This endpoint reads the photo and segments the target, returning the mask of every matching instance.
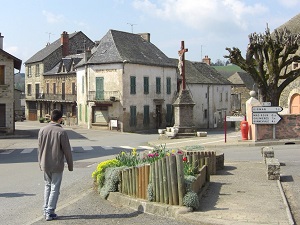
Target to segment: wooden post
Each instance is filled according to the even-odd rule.
[[[206,179],[209,183],[210,179],[210,175],[209,166],[210,161],[209,163],[209,157],[205,157],[205,164],[207,167],[207,171],[206,176],[207,174]]]
[[[156,198],[155,185],[156,187],[155,172],[155,167],[153,162],[150,166],[151,172],[151,179],[150,177],[151,181],[153,190],[153,200],[154,202]]]
[[[170,206],[171,205],[173,205],[172,191],[171,182],[170,167],[170,157],[166,157],[166,161],[167,175],[168,192],[168,196]]]
[[[138,196],[140,198],[142,198],[142,178],[143,174],[142,176],[142,170],[140,166],[138,168],[138,175],[139,173],[138,182],[139,183]]]
[[[135,175],[135,186],[136,196],[138,199],[139,195],[139,176],[138,167],[134,167]]]
[[[145,199],[145,166],[143,166],[145,165],[141,166],[142,174],[142,197],[140,198]]]
[[[166,157],[165,157],[161,159],[162,161],[162,171],[163,185],[164,199],[164,203],[166,204],[170,203],[169,202],[168,196],[169,198],[168,189],[167,174],[166,161]]]
[[[159,182],[159,187],[160,191],[159,189],[160,195],[159,200],[162,204],[164,201],[164,192],[163,181],[162,166],[162,159],[159,159],[158,162],[158,166]]]
[[[182,155],[176,155],[177,172],[178,186],[178,191],[179,205],[182,206],[183,204],[183,198],[185,194],[185,188],[184,177],[183,164]]]
[[[145,165],[145,186],[144,184],[145,190],[145,198],[143,199],[148,199],[148,187],[149,183],[150,171],[150,165],[146,164],[148,165]]]
[[[160,200],[159,197],[160,199],[160,191],[159,184],[160,186],[159,180],[158,165],[158,160],[157,160],[154,162],[155,166],[155,197],[156,195],[155,200],[157,202],[161,201]]]
[[[177,174],[176,157],[174,155],[170,155],[172,156],[169,156],[170,169],[171,185],[172,195],[173,201],[173,205],[177,205],[179,204],[178,193]]]
[[[132,168],[129,168],[128,172],[129,170],[129,180],[128,178],[129,182],[129,195],[132,196],[133,195],[132,182]]]

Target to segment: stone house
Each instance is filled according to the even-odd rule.
[[[86,52],[86,58],[77,65],[77,88],[78,124],[93,128],[101,126],[113,128],[123,131],[134,131],[158,128],[164,128],[172,123],[172,104],[175,99],[177,91],[177,68],[168,57],[153,44],[150,41],[150,34],[134,34],[113,30],[109,30],[94,49]]]
[[[194,121],[195,127],[199,129],[216,128],[224,127],[223,126],[224,117],[230,113],[231,109],[231,83],[223,76],[206,62],[194,62],[186,60],[185,65],[186,80],[187,88],[190,92],[192,98],[195,104],[193,109]],[[205,61],[210,59],[206,56]]]
[[[233,75],[229,76],[228,80],[232,83],[231,96],[231,105],[232,113],[236,113],[244,115],[246,115],[246,101],[251,97],[250,95],[250,91],[254,90],[257,94],[258,89],[254,82],[253,78],[246,72],[235,72]]]
[[[279,106],[283,107],[283,111],[280,113],[287,114],[300,114],[300,77],[299,77],[291,83],[285,88],[281,94],[279,101]],[[294,34],[299,34],[300,32],[300,14],[298,14],[285,23],[279,27],[278,26],[277,30],[281,30],[285,28],[285,27],[289,30]],[[300,69],[300,62],[294,62],[290,68],[288,69],[292,70],[296,70],[295,71]],[[295,53],[300,56],[300,49]]]
[[[3,50],[3,37],[0,32],[0,132],[3,133],[3,132],[8,133],[13,133],[15,128],[14,119],[14,70],[16,69],[20,71],[22,63],[22,61]]]
[[[75,55],[84,52],[85,48],[91,48],[94,46],[94,42],[92,41],[81,31],[70,34],[64,31],[61,35],[61,38],[51,43],[49,43],[25,62],[25,92],[26,98],[25,115],[28,120],[36,120],[41,117],[43,117],[55,108],[62,109],[64,116],[72,115],[75,113],[76,103],[76,82],[74,66],[78,63],[80,56],[69,57],[71,55]]]
[[[69,55],[61,59],[61,60],[54,68],[49,71],[44,73],[43,85],[43,89],[40,98],[40,102],[42,113],[42,115],[49,115],[53,109],[60,109],[65,117],[66,123],[70,125],[73,125],[77,123],[77,86],[75,66],[83,59],[84,54],[77,54],[75,55]]]

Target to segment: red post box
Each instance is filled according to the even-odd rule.
[[[242,120],[244,121],[241,121],[240,127],[242,136],[242,140],[248,140],[248,129],[249,131],[248,122],[246,120]]]

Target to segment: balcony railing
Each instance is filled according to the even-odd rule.
[[[71,102],[77,101],[77,95],[75,94],[44,94],[41,93],[33,95],[28,95],[27,93],[26,100],[41,100],[54,101]]]
[[[89,91],[88,94],[88,101],[115,101],[120,100],[120,92],[118,91],[97,91],[99,92],[93,91]]]

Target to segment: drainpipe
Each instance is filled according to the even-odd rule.
[[[209,91],[210,85],[208,85],[207,90],[207,119],[208,117],[207,125],[207,129],[209,129],[210,117],[210,109],[209,111],[210,103],[209,105],[210,101],[209,103],[210,98]]]

